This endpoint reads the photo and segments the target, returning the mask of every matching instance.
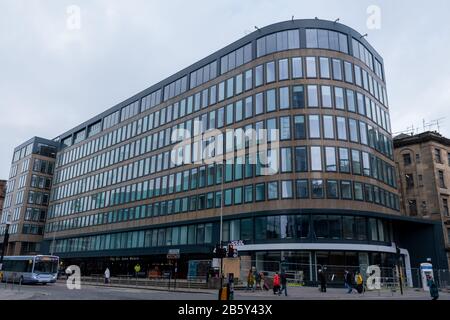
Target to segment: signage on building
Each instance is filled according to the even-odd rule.
[[[180,249],[171,249],[168,251],[167,258],[169,260],[176,260],[180,258]]]

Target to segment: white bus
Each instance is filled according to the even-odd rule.
[[[59,264],[59,257],[56,256],[40,255],[34,256],[10,256],[4,257],[3,265],[1,271],[2,275],[2,281],[13,282],[11,281],[26,283],[44,284],[56,282]]]

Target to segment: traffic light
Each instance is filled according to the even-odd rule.
[[[228,247],[228,256],[229,258],[233,258],[235,256],[234,254],[235,250],[233,245],[229,244]]]
[[[213,251],[214,256],[217,258],[222,258],[226,257],[226,249],[224,248],[219,244],[217,244]]]
[[[235,245],[229,244],[228,247],[228,252],[227,256],[230,258],[234,258],[238,257],[237,247],[236,249],[234,246]]]

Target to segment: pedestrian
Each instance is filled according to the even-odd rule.
[[[353,275],[350,271],[346,270],[345,271],[344,276],[344,280],[345,286],[347,289],[348,290],[347,293],[350,294],[353,292]]]
[[[322,292],[326,292],[326,288],[327,284],[326,276],[322,270],[323,269],[319,269],[318,272],[318,278],[320,285],[320,291]]]
[[[281,283],[281,290],[279,291],[279,295],[281,295],[284,290],[285,296],[287,296],[287,276],[284,270],[281,273],[280,277]]]
[[[110,271],[108,267],[107,267],[104,273],[105,283],[105,284],[109,284],[110,282]]]
[[[359,294],[362,294],[364,290],[363,282],[363,278],[360,272],[358,271],[356,275],[356,289]]]
[[[260,277],[262,285],[262,289],[267,290],[265,291],[269,291],[269,286],[266,280],[265,276],[263,272],[260,272]]]
[[[253,271],[254,270],[250,269],[248,274],[247,281],[247,290],[248,290],[252,289],[250,290],[254,291],[255,280]]]
[[[430,289],[430,293],[432,300],[437,300],[439,297],[439,291],[437,286],[434,280],[431,276],[428,275],[427,278],[427,283]]]
[[[261,279],[261,274],[260,272],[256,272],[256,278],[255,276],[256,285],[256,289],[264,290],[263,289],[261,285],[261,283],[262,277]]]
[[[280,277],[278,273],[279,272],[276,272],[273,279],[273,293],[276,294],[279,292],[280,288]]]

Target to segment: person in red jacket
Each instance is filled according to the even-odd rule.
[[[280,288],[280,277],[278,273],[279,272],[276,272],[273,279],[273,293],[276,294],[279,292]]]

